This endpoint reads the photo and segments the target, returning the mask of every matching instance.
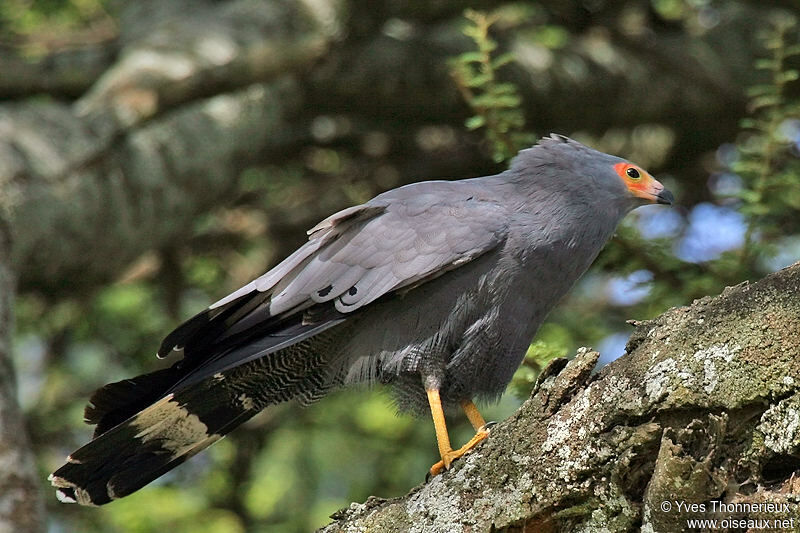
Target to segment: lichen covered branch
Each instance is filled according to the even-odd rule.
[[[800,262],[761,281],[729,288],[716,298],[703,298],[686,307],[672,309],[652,321],[638,323],[623,357],[592,375],[599,354],[584,348],[567,364],[556,361],[518,412],[494,429],[487,442],[444,474],[397,500],[372,499],[339,512],[324,532],[351,531],[587,531],[602,528],[611,531],[678,531],[685,527],[687,519],[720,518],[721,503],[775,504],[749,507],[763,510],[744,515],[728,512],[724,516],[754,519],[798,519],[795,472],[800,466],[800,380]],[[789,514],[768,511],[788,503]]]

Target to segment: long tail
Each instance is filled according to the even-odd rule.
[[[214,386],[213,379],[168,395],[88,443],[69,456],[66,463],[48,478],[57,489],[57,497],[61,502],[87,505],[101,505],[136,491],[207,447],[258,412],[248,396],[234,397],[226,388]]]
[[[98,424],[94,439],[69,456],[66,463],[49,477],[61,502],[89,505],[101,505],[136,491],[215,442],[264,408],[294,398],[306,404],[317,400],[341,380],[336,362],[336,346],[343,335],[349,335],[349,325],[331,321],[328,328],[297,324],[280,328],[280,333],[268,335],[215,355],[203,357],[204,362],[190,366],[177,364],[170,368],[107,385],[96,392],[86,410],[87,422]]]

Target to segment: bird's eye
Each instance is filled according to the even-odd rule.
[[[635,168],[633,167],[629,167],[626,171],[627,176],[630,178],[635,180],[640,179],[641,176],[639,171]]]

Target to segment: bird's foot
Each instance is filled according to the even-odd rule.
[[[450,468],[451,463],[465,454],[469,452],[482,441],[488,437],[490,432],[489,428],[495,423],[490,422],[480,428],[472,438],[463,446],[457,450],[451,450],[442,454],[442,459],[431,467],[429,471],[428,478],[438,475],[445,470]]]

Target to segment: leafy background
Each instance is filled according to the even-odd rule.
[[[151,250],[139,258],[113,283],[80,293],[54,294],[44,288],[24,287],[17,301],[15,353],[21,396],[42,478],[91,435],[80,421],[85,400],[95,387],[157,367],[153,354],[161,338],[178,322],[265,270],[303,241],[303,230],[333,210],[364,201],[383,190],[453,168],[414,161],[420,152],[441,161],[456,157],[458,143],[481,154],[482,167],[454,170],[453,178],[501,170],[517,150],[553,129],[606,151],[624,155],[649,168],[680,200],[677,208],[646,207],[631,214],[588,275],[553,313],[535,340],[509,391],[497,405],[486,408],[486,419],[503,420],[524,400],[539,369],[551,357],[568,356],[581,344],[599,348],[606,363],[623,354],[629,319],[645,319],[747,279],[755,279],[800,259],[800,105],[797,68],[800,48],[794,14],[780,3],[689,0],[632,1],[614,12],[602,2],[563,2],[563,7],[597,15],[582,24],[546,2],[477,3],[447,22],[463,32],[463,50],[443,66],[462,105],[458,115],[415,122],[412,140],[399,136],[405,121],[386,119],[364,132],[347,113],[320,114],[310,123],[314,141],[243,169],[236,201],[213,209],[195,221],[191,238],[168,250]],[[291,404],[267,410],[215,446],[137,494],[97,510],[57,504],[43,481],[51,531],[186,532],[306,532],[326,523],[331,512],[372,495],[398,497],[423,480],[428,467],[438,458],[430,421],[397,416],[383,389],[339,391],[307,410]],[[568,63],[548,64],[548,58],[590,34],[599,55],[610,45],[655,28],[696,38],[699,58],[715,27],[749,4],[775,6],[756,27],[751,63],[739,66],[753,83],[731,88],[740,103],[715,110],[719,129],[708,142],[709,131],[692,127],[693,120],[707,124],[709,117],[675,117],[673,124],[650,120],[647,93],[631,102],[633,116],[583,129],[572,112],[559,119],[559,87],[551,89],[549,102],[526,102],[527,85],[545,81],[528,77],[520,66],[536,63],[546,70],[580,69]],[[7,0],[0,4],[0,45],[34,61],[55,50],[94,40],[113,39],[119,27],[119,4],[108,0]],[[382,20],[382,31],[399,39],[426,24],[443,23],[422,17]],[[359,40],[359,2],[354,2],[345,43]],[[456,443],[472,435],[467,421],[454,419],[451,427]],[[586,117],[605,104],[587,97]],[[652,50],[652,62],[663,61],[663,51]],[[75,98],[67,90],[56,98]]]

